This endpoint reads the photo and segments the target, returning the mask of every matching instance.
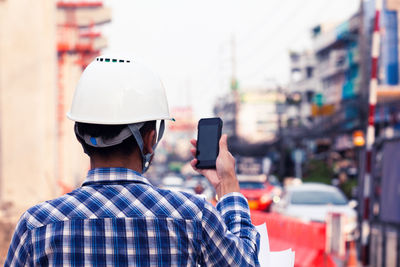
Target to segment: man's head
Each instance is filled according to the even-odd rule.
[[[106,147],[97,147],[85,142],[84,138],[81,136],[90,136],[96,138],[100,138],[103,140],[111,140],[118,136],[122,130],[129,128],[127,125],[112,125],[92,124],[76,122],[76,136],[82,146],[85,153],[90,157],[97,156],[97,157],[108,158],[115,156],[128,156],[133,153],[140,151],[136,140],[133,135],[131,135],[120,143],[118,144]],[[156,127],[156,121],[150,121],[145,123],[139,130],[143,140],[146,145],[149,145],[145,140],[147,141],[149,135],[152,135],[154,139]],[[151,131],[154,131],[153,135]],[[150,144],[152,146],[155,144]]]
[[[115,155],[125,155],[137,151],[142,160],[143,172],[147,169],[154,150],[162,136],[164,128],[164,120],[170,119],[165,91],[160,79],[155,74],[133,59],[109,56],[99,56],[86,68],[82,75],[75,91],[71,109],[67,117],[76,122],[75,132],[85,151],[92,158],[93,156],[105,158]],[[159,125],[158,129],[154,128]]]

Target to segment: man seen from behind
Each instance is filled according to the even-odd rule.
[[[85,152],[90,158],[90,169],[81,187],[61,197],[36,205],[25,212],[20,219],[11,242],[5,266],[199,266],[257,266],[259,235],[250,221],[248,202],[239,192],[239,187],[235,172],[235,162],[227,147],[227,135],[222,136],[215,170],[196,170],[207,178],[215,188],[219,200],[216,207],[200,197],[186,193],[160,189],[150,184],[144,175],[150,164],[154,151],[164,132],[164,121],[170,119],[165,91],[158,77],[134,59],[116,57],[98,56],[84,71],[79,81],[68,117],[75,122],[75,133]],[[196,153],[196,141],[192,140],[192,154]],[[194,168],[197,159],[193,159],[191,163]]]

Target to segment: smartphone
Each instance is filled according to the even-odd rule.
[[[200,169],[216,169],[216,159],[219,153],[219,142],[221,135],[222,127],[223,123],[220,118],[216,117],[217,118],[204,118],[199,121],[198,126],[198,131],[196,153],[196,157],[198,161],[196,167]]]

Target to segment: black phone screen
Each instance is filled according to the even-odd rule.
[[[206,160],[215,160],[217,156],[218,151],[219,133],[219,129],[217,124],[214,124],[210,125],[202,125],[199,127],[198,148],[199,149],[197,157],[199,161]]]

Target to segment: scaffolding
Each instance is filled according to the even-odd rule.
[[[57,43],[58,67],[57,116],[57,182],[63,194],[70,191],[74,185],[65,181],[65,153],[64,149],[66,146],[64,129],[66,109],[65,111],[66,100],[66,90],[74,90],[65,84],[68,83],[75,83],[76,81],[67,81],[68,77],[65,77],[66,64],[71,64],[71,62],[68,58],[76,58],[72,63],[78,66],[82,72],[86,67],[95,57],[99,55],[101,50],[107,46],[107,41],[103,36],[100,29],[101,25],[111,20],[111,13],[110,9],[104,6],[102,1],[57,1]]]

